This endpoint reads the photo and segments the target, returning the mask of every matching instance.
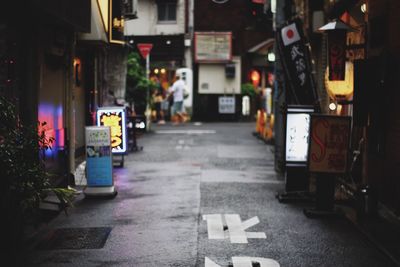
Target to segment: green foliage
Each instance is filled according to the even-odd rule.
[[[254,84],[248,83],[246,83],[241,85],[241,91],[242,95],[247,95],[251,97],[254,97],[257,93],[253,85]]]
[[[0,126],[0,155],[1,185],[0,189],[2,210],[8,213],[2,215],[10,218],[19,217],[23,224],[28,223],[38,211],[40,202],[51,192],[55,193],[63,203],[71,203],[75,194],[73,190],[65,189],[53,188],[50,182],[50,177],[45,168],[44,161],[44,152],[50,148],[55,138],[50,138],[46,137],[43,127],[47,126],[45,122],[35,125],[24,125],[20,122],[16,110],[16,106],[0,95],[0,115],[2,119]],[[16,212],[19,214],[10,214]],[[10,223],[19,223],[12,221]]]
[[[145,68],[140,63],[141,59],[139,54],[135,53],[131,53],[128,55],[127,68],[127,80],[125,100],[129,103],[134,105],[137,113],[143,113],[146,107],[148,101],[150,101],[148,92],[149,88],[155,87],[154,83],[146,78]]]

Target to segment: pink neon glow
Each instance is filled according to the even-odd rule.
[[[47,151],[46,155],[47,154],[64,147],[64,142],[65,134],[63,126],[63,109],[61,105],[56,106],[51,103],[40,103],[38,110],[38,119],[40,123],[46,122],[42,129],[45,130],[45,134],[47,138],[51,137],[55,139],[52,145],[52,150]]]

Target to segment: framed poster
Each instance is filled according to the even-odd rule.
[[[351,121],[351,117],[344,116],[322,115],[317,115],[313,114],[311,117],[311,125],[310,132],[311,132],[309,160],[309,171],[317,173],[334,173],[339,174],[347,172],[350,139]]]
[[[97,126],[109,126],[111,129],[111,142],[112,152],[116,154],[121,154],[126,153],[127,149],[127,139],[126,118],[125,107],[102,107],[97,110]]]
[[[113,186],[112,164],[111,141],[110,127],[88,126],[85,128],[86,150],[86,168],[87,186]]]
[[[315,111],[312,107],[306,106],[289,106],[287,110],[286,125],[285,157],[286,163],[302,163],[305,167],[307,162],[308,157],[309,145],[309,141],[310,121],[311,113]]]

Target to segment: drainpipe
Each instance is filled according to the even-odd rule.
[[[67,69],[65,78],[66,98],[66,129],[67,135],[65,147],[66,147],[68,157],[67,176],[67,181],[69,185],[74,185],[75,161],[75,121],[74,98],[73,67],[73,60],[75,55],[75,51],[76,39],[75,34],[73,34],[70,48],[70,52],[69,57],[67,60]]]

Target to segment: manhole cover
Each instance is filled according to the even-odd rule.
[[[103,247],[112,229],[111,227],[96,227],[92,228],[66,228],[58,229],[53,232],[48,239],[42,242],[38,247],[39,249],[46,250],[69,249],[99,249]]]

